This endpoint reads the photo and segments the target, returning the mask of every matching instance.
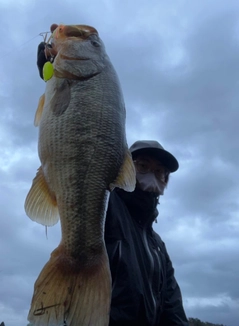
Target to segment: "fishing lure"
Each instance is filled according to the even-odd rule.
[[[51,34],[47,41],[47,37],[49,32],[44,32],[39,34],[42,36],[43,36],[43,40],[45,44],[45,55],[47,60],[48,58],[47,53],[48,51],[49,52],[51,56],[50,55],[50,60],[45,63],[43,67],[43,77],[44,81],[47,81],[51,79],[54,73],[54,68],[52,63],[54,59],[54,57],[51,53],[51,49],[48,45],[53,36],[53,34]],[[47,51],[46,50],[47,48]]]
[[[47,81],[51,79],[54,73],[54,69],[53,64],[49,61],[45,63],[43,67],[43,77],[44,81]]]

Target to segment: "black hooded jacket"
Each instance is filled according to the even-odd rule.
[[[105,241],[110,263],[112,278],[112,297],[110,319],[110,326],[174,326],[178,325],[183,326],[188,326],[188,322],[183,307],[180,289],[175,279],[173,267],[164,243],[159,236],[153,230],[152,225],[157,215],[157,198],[152,194],[137,189],[132,193],[128,193],[122,190],[116,189],[111,193],[109,203],[106,220],[105,231]]]

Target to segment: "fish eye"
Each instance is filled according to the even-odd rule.
[[[94,40],[91,40],[91,44],[95,47],[100,47],[100,43]]]

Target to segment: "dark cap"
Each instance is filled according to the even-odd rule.
[[[157,141],[147,140],[140,140],[142,141],[137,141],[130,147],[130,151],[132,155],[133,159],[134,159],[139,155],[149,155],[160,161],[164,166],[168,168],[170,172],[174,172],[178,169],[179,165],[177,159],[170,153],[163,148]]]

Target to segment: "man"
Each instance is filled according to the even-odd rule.
[[[180,289],[174,277],[174,270],[164,244],[160,237],[153,230],[152,225],[158,214],[157,207],[159,196],[163,194],[171,172],[175,172],[178,168],[178,163],[175,157],[167,151],[156,141],[137,141],[130,148],[136,169],[137,186],[134,192],[130,193],[117,189],[110,196],[105,229],[105,240],[111,268],[113,286],[112,297],[110,326],[128,325],[157,326],[184,326],[188,324],[183,307]]]
[[[170,173],[175,172],[178,168],[178,163],[175,157],[167,151],[157,141],[136,141],[130,149],[136,169],[137,184],[135,191],[129,193],[119,189],[115,189],[110,196],[105,226],[105,241],[110,264],[112,279],[112,296],[109,326],[189,326],[183,307],[180,289],[175,279],[173,267],[165,246],[159,235],[153,231],[152,225],[158,215],[157,206],[160,195],[163,195],[168,182]],[[38,48],[37,63],[41,79],[43,66],[46,61],[44,50],[45,44],[41,43]]]

